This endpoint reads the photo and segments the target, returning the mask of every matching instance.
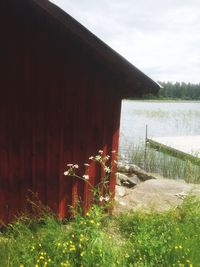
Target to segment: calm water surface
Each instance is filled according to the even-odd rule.
[[[200,102],[181,102],[151,101],[142,101],[124,100],[122,103],[121,119],[120,130],[120,151],[127,149],[134,145],[144,142],[145,138],[145,128],[148,124],[148,137],[176,136],[187,135],[200,135]]]

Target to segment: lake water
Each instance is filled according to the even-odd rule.
[[[162,101],[142,101],[124,100],[122,103],[121,119],[120,130],[120,143],[119,147],[121,152],[133,146],[137,145],[145,140],[145,130],[147,124],[148,126],[148,137],[178,136],[190,135],[200,135],[200,102],[184,102],[180,101],[176,102],[174,101],[170,102]]]

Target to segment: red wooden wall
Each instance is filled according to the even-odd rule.
[[[81,165],[88,160],[89,156],[96,154],[98,150],[103,148],[104,153],[109,153],[113,150],[117,151],[118,145],[121,98],[115,76],[108,69],[99,56],[70,31],[66,34],[60,25],[51,19],[41,10],[27,1],[21,1],[15,5],[13,0],[10,7],[5,4],[1,20],[5,20],[3,26],[1,22],[1,56],[2,78],[0,82],[1,93],[0,102],[0,219],[7,222],[13,219],[18,213],[31,208],[26,200],[30,190],[37,193],[43,204],[47,205],[62,218],[68,214],[68,205],[74,204],[76,192],[83,197],[86,207],[89,202],[89,194],[87,186],[73,178],[64,176],[63,172],[67,163],[76,163]],[[93,164],[90,170],[91,182],[96,183],[99,178],[97,169]],[[115,177],[112,176],[111,188],[114,192]]]

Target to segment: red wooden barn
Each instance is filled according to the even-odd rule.
[[[29,191],[37,192],[40,200],[63,218],[68,212],[68,206],[74,203],[76,194],[81,195],[86,207],[89,200],[89,194],[87,185],[73,178],[65,177],[63,173],[67,163],[73,163],[82,164],[88,161],[88,157],[96,154],[98,150],[103,148],[104,153],[110,153],[111,149],[117,151],[118,145],[121,99],[131,97],[137,97],[150,93],[155,93],[158,89],[158,85],[114,51],[70,16],[53,4],[46,0],[3,0],[0,4],[0,26],[1,30],[0,51],[1,78],[0,83],[1,94],[0,99],[0,220],[9,221],[17,214],[27,208],[26,198]],[[99,180],[98,170],[95,165],[91,165],[90,172],[90,180],[93,184]],[[114,191],[115,179],[114,174],[111,178],[111,190]]]

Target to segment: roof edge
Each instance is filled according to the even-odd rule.
[[[156,94],[161,87],[160,85],[140,70],[131,63],[126,59],[89,30],[70,15],[62,9],[53,3],[47,0],[28,0],[35,3],[44,10],[51,16],[64,26],[67,30],[71,31],[75,34],[82,40],[88,44],[88,45],[94,49],[114,68],[118,69],[120,73],[126,75],[130,83],[132,77],[134,82],[136,78],[144,85],[141,87],[148,87],[147,93],[144,89],[144,94],[148,93],[152,93]],[[134,96],[134,89],[132,93]],[[130,94],[131,97],[131,91]]]

